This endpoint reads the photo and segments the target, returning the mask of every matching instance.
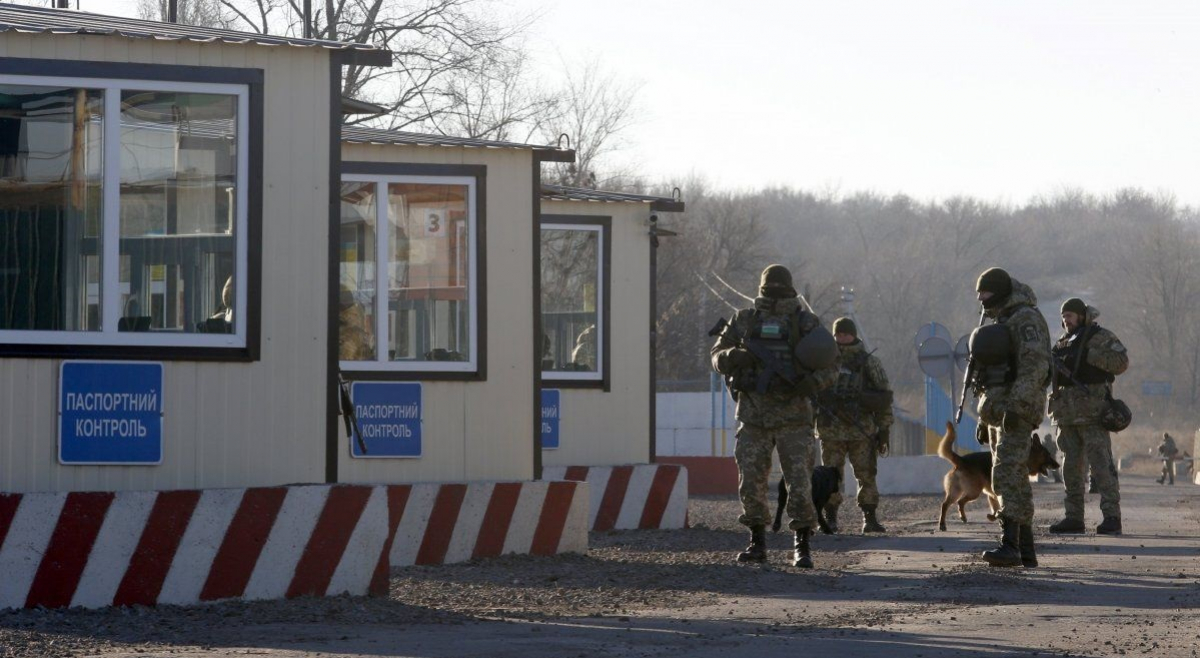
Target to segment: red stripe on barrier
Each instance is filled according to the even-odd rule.
[[[156,603],[181,540],[201,496],[200,490],[161,492],[157,497],[125,574],[115,594],[113,604],[118,606],[141,605],[152,605]]]
[[[4,541],[22,499],[22,494],[0,494],[0,547],[3,547]]]
[[[604,531],[612,529],[615,525],[618,519],[628,487],[633,470],[633,466],[618,466],[613,468],[597,513],[593,530]]]
[[[288,490],[284,488],[254,488],[246,490],[217,553],[199,599],[206,601],[241,596],[253,572]]]
[[[571,481],[586,481],[589,467],[585,466],[571,466],[567,468],[563,479]]]
[[[423,539],[415,561],[416,565],[442,564],[449,546],[465,494],[468,486],[461,484],[445,484],[440,486],[439,492],[435,500]]]
[[[331,487],[322,511],[302,555],[286,594],[288,598],[306,595],[323,596],[342,557],[372,492],[370,487]]]
[[[550,482],[530,549],[530,553],[536,555],[556,555],[573,498],[579,486],[573,482]]]
[[[494,487],[474,549],[472,558],[499,556],[502,552],[522,487],[521,483],[497,483]]]
[[[107,511],[115,495],[109,492],[69,493],[41,561],[26,600],[26,607],[66,607],[70,604]]]
[[[680,471],[679,467],[660,466],[656,468],[654,477],[648,493],[644,509],[639,524],[639,529],[654,529],[659,528]]]
[[[411,485],[387,486],[388,516],[388,527],[385,542],[369,587],[369,594],[373,596],[387,596],[389,592],[390,551],[393,545],[398,526],[404,514],[411,491]]]

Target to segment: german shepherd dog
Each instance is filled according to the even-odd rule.
[[[992,488],[991,476],[992,468],[992,455],[990,451],[974,452],[961,456],[952,451],[956,433],[954,424],[947,422],[947,428],[938,448],[938,455],[952,464],[953,468],[944,476],[945,497],[941,505],[939,521],[939,530],[946,531],[946,514],[952,504],[957,504],[961,520],[966,523],[965,504],[976,499],[982,494],[986,494],[990,510],[987,519],[992,522],[997,518],[998,498]],[[1033,433],[1027,463],[1029,475],[1046,475],[1048,470],[1056,469],[1060,466],[1042,444],[1037,433]]]
[[[831,496],[840,490],[842,479],[841,469],[823,465],[815,467],[812,476],[812,497],[820,530],[826,534],[833,534],[833,530],[829,525],[824,514],[825,508]],[[785,479],[781,477],[778,487],[778,500],[775,518],[772,528],[772,532],[778,532],[782,526],[782,518],[788,497]]]

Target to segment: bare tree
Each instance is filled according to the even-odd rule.
[[[230,29],[235,22],[233,15],[229,13],[219,0],[177,0],[177,22],[183,24],[214,28]],[[138,16],[143,19],[164,22],[169,19],[168,0],[138,0],[137,9]]]
[[[585,62],[577,71],[567,68],[561,98],[561,111],[545,124],[544,136],[546,141],[554,143],[562,133],[568,135],[576,154],[576,162],[555,167],[554,178],[561,184],[582,187],[614,189],[628,176],[628,172],[606,171],[607,157],[624,147],[623,137],[636,120],[636,97],[641,84],[623,80],[615,73],[606,71],[596,58]]]
[[[341,93],[383,106],[388,114],[374,122],[391,129],[419,127],[433,129],[463,95],[454,89],[462,75],[476,75],[494,68],[494,62],[512,56],[514,39],[527,28],[533,16],[502,18],[498,5],[490,0],[316,0],[310,28],[315,38],[376,45],[394,53],[393,67],[346,66]],[[261,33],[301,36],[305,33],[302,0],[216,0],[233,19],[234,27]]]
[[[547,123],[557,118],[561,102],[557,93],[546,90],[528,75],[528,55],[524,49],[518,47],[493,57],[481,58],[477,64],[461,71],[450,79],[447,89],[450,96],[449,108],[436,120],[437,129],[443,133],[475,138],[509,141],[528,142],[540,134]]]

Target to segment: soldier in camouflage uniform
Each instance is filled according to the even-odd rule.
[[[766,560],[765,528],[771,517],[768,500],[768,484],[773,452],[777,450],[788,487],[787,512],[791,520],[789,527],[795,532],[795,567],[812,568],[809,540],[816,521],[811,492],[814,450],[813,423],[810,397],[836,380],[835,365],[825,369],[803,373],[794,387],[775,380],[766,392],[734,386],[737,401],[736,416],[739,422],[735,452],[739,473],[739,496],[743,511],[738,521],[751,529],[751,545],[737,557],[740,562],[761,562]],[[730,323],[740,337],[760,339],[775,337],[790,360],[795,343],[822,324],[818,318],[800,307],[790,272],[783,265],[771,265],[762,272],[760,290],[752,308],[739,311]],[[719,373],[736,381],[763,369],[763,363],[726,328],[711,350],[712,366]]]
[[[1000,547],[983,552],[982,558],[993,566],[1037,566],[1032,529],[1033,503],[1027,468],[1032,433],[1043,421],[1050,360],[1049,331],[1045,320],[1036,307],[1036,297],[1028,286],[1015,280],[1003,269],[991,268],[980,275],[976,287],[985,315],[1008,330],[1010,363],[1004,382],[985,387],[979,396],[977,410],[981,432],[980,439],[989,443],[993,457],[992,485],[999,499],[999,518],[1003,532]]]
[[[1064,333],[1053,348],[1053,386],[1049,398],[1049,413],[1058,430],[1058,444],[1063,453],[1062,470],[1065,482],[1065,518],[1049,527],[1052,533],[1083,533],[1085,505],[1084,488],[1089,463],[1100,497],[1103,520],[1095,529],[1100,534],[1121,535],[1120,491],[1112,457],[1110,434],[1100,425],[1100,416],[1105,409],[1115,377],[1125,372],[1129,363],[1125,347],[1114,334],[1096,323],[1100,312],[1076,297],[1066,301],[1061,308]]]
[[[893,419],[888,378],[878,357],[868,353],[858,335],[856,324],[851,318],[842,317],[834,322],[833,331],[840,353],[839,375],[836,384],[820,394],[821,407],[818,412],[817,425],[821,446],[823,464],[842,470],[848,457],[858,484],[857,501],[863,515],[863,532],[887,532],[875,517],[880,494],[876,485],[877,456],[886,453],[890,443],[890,431]],[[837,515],[842,499],[840,491],[832,496],[826,506],[826,516],[832,531],[837,533]],[[868,395],[887,393],[884,404],[866,404],[864,393]]]

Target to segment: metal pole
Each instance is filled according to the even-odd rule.
[[[304,0],[303,6],[304,38],[311,39],[313,30],[312,27],[312,4],[311,0]]]
[[[717,377],[716,372],[710,372],[710,454],[716,456],[716,403],[717,395],[715,382]]]
[[[178,0],[168,0],[168,9],[167,22],[174,24],[178,22]]]
[[[721,456],[727,455],[727,401],[731,396],[725,378],[720,378],[722,391],[721,402]]]

